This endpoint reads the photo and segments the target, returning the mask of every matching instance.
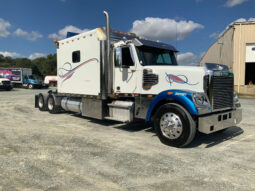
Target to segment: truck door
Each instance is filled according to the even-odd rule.
[[[134,93],[136,89],[137,85],[137,80],[136,73],[137,75],[136,69],[136,65],[133,52],[131,46],[123,46],[121,47],[116,47],[114,50],[114,92],[125,93]]]
[[[28,84],[29,83],[29,79],[27,75],[26,75],[24,76],[23,77],[23,84]]]

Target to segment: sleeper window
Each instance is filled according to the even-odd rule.
[[[75,63],[80,62],[80,51],[74,51],[72,54],[72,62]]]

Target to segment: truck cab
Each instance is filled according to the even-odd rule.
[[[224,130],[239,123],[242,118],[242,112],[238,98],[234,92],[233,83],[233,73],[226,67],[219,64],[207,64],[203,67],[179,66],[176,60],[176,54],[178,50],[171,45],[160,42],[148,40],[131,33],[123,33],[110,28],[109,14],[105,12],[107,19],[106,27],[93,30],[79,34],[68,35],[68,38],[54,42],[57,49],[57,59],[58,83],[56,92],[41,93],[35,96],[35,106],[42,111],[46,110],[53,114],[64,110],[79,113],[83,116],[104,120],[113,120],[128,123],[138,120],[142,120],[153,123],[154,128],[161,142],[170,146],[183,147],[191,143],[197,131],[207,134]]]
[[[0,89],[4,89],[9,91],[10,90],[13,88],[12,85],[11,81],[9,79],[5,78],[6,77],[0,74]]]
[[[30,89],[37,88],[41,88],[42,86],[42,81],[38,79],[33,75],[23,75],[23,86],[28,88]]]

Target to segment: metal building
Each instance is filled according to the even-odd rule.
[[[200,65],[207,63],[217,63],[227,65],[233,71],[234,75],[234,80],[235,90],[240,93],[247,94],[255,94],[255,22],[236,22],[231,25],[228,28],[209,48],[200,61]]]

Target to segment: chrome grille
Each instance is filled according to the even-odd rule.
[[[213,95],[212,98],[213,108],[214,110],[232,107],[233,105],[233,77],[231,76],[212,76],[212,91]]]
[[[10,81],[2,81],[2,84],[5,85],[10,85]]]

